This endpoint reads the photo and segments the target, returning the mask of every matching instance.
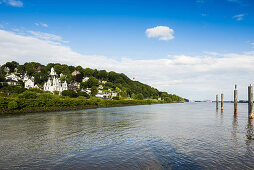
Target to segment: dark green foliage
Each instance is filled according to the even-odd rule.
[[[99,85],[99,80],[94,77],[91,77],[84,83],[87,84],[87,87],[92,88],[90,87],[97,86]]]
[[[77,96],[82,96],[86,98],[89,98],[89,95],[85,92],[79,91],[81,92],[76,93],[79,95]]]
[[[143,100],[105,100],[94,97],[89,99],[84,99],[84,97],[73,98],[65,97],[59,98],[61,97],[53,97],[47,94],[39,94],[38,98],[34,99],[28,99],[24,100],[24,98],[16,98],[4,97],[0,98],[0,112],[3,110],[23,109],[32,108],[37,108],[64,107],[75,107],[79,106],[98,105],[102,106],[119,105],[132,105],[147,104],[164,103],[161,101],[149,99]]]
[[[0,74],[0,82],[4,82],[5,80],[5,76],[2,74]]]
[[[135,98],[138,100],[143,100],[144,98],[143,94],[139,93],[138,96],[137,94]]]
[[[170,103],[172,103],[173,102],[171,98],[167,97],[164,98],[165,102]]]
[[[78,94],[72,90],[65,90],[62,92],[62,96],[68,96],[73,98],[78,97]]]
[[[119,96],[117,96],[115,97],[111,98],[114,100],[120,100]]]
[[[8,62],[0,67],[3,69],[6,67],[8,67],[10,70],[10,72],[14,72],[15,68],[18,68],[19,65],[20,64],[14,61],[10,62]]]
[[[10,101],[8,104],[8,108],[9,110],[13,110],[18,108],[18,103],[15,101]]]
[[[30,63],[26,63],[24,64],[25,70],[29,76],[34,76],[37,71],[36,70],[37,67],[41,65],[40,63],[32,62],[28,62]]]
[[[75,67],[73,66],[68,66],[68,67],[70,71],[71,74],[74,70],[75,72]]]
[[[42,89],[36,88],[29,88],[27,91],[38,93],[45,93]]]
[[[21,87],[15,86],[5,85],[7,86],[2,87],[0,90],[0,92],[7,93],[15,93],[19,94],[24,92],[25,90],[26,92],[26,89]]]
[[[28,91],[22,92],[24,93],[19,94],[19,98],[30,99],[36,99],[38,95],[36,92],[30,91],[26,90]]]
[[[56,96],[50,93],[42,93],[38,95],[38,99],[45,100],[47,100],[55,98]]]
[[[100,70],[98,73],[98,78],[102,80],[107,80],[108,74],[106,71],[107,70]]]
[[[77,74],[76,77],[76,81],[78,82],[82,82],[83,76],[82,74]]]
[[[95,96],[98,92],[98,90],[96,86],[92,86],[91,91],[91,96]]]
[[[87,68],[83,70],[84,76],[89,77],[91,77],[93,74],[94,70],[89,68]]]

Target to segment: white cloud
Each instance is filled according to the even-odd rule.
[[[2,0],[2,2],[0,4],[3,3],[4,3],[11,6],[16,7],[23,7],[23,2],[19,0]]]
[[[161,90],[167,91],[187,98],[200,100],[203,99],[214,99],[215,95],[223,91],[225,95],[225,100],[229,100],[233,98],[233,94],[234,84],[237,83],[239,90],[239,99],[246,99],[247,95],[247,87],[251,82],[253,85],[254,66],[254,51],[251,51],[239,54],[221,54],[213,52],[207,52],[198,57],[195,56],[181,55],[170,56],[169,58],[161,59],[157,59],[139,60],[127,58],[122,58],[119,60],[112,59],[104,56],[88,55],[81,54],[74,51],[69,47],[65,45],[53,43],[47,39],[46,41],[35,37],[24,35],[20,35],[0,29],[0,64],[10,61],[15,60],[21,63],[35,61],[44,64],[51,62],[57,62],[100,69],[105,69],[109,71],[123,72],[130,77],[134,77],[139,81],[148,84]]]
[[[234,18],[238,21],[240,21],[244,19],[242,18],[246,15],[244,14],[238,14],[240,15],[236,15],[232,17]]]
[[[174,35],[174,30],[166,26],[158,26],[156,27],[147,29],[146,32],[147,37],[150,38],[158,38],[160,40],[170,40],[174,39],[173,33]]]
[[[36,26],[39,26],[46,27],[47,29],[48,25],[49,24],[43,23],[39,22],[41,23],[35,23]]]
[[[46,33],[34,31],[26,31],[29,33],[33,36],[40,39],[54,42],[55,43],[66,42],[68,41],[64,41],[61,36],[60,36],[53,34]]]
[[[253,49],[254,47],[254,42],[250,43],[252,46]]]

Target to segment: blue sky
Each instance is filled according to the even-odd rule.
[[[191,61],[187,64],[192,64],[193,60],[206,58],[207,56],[211,58],[227,58],[229,53],[233,56],[247,52],[252,52],[254,48],[254,1],[250,0],[160,0],[153,1],[133,0],[116,0],[112,1],[94,0],[90,1],[82,0],[71,1],[61,0],[54,1],[46,0],[0,0],[0,29],[6,32],[2,34],[12,33],[26,37],[33,37],[44,40],[58,42],[62,46],[70,48],[74,52],[88,56],[105,56],[108,60],[112,60],[120,62],[125,58],[136,61],[156,61],[160,59],[171,59],[177,56],[192,56]],[[154,75],[152,77],[145,75],[136,75],[136,71],[131,72],[129,69],[126,74],[130,76],[140,77],[140,81],[147,83],[165,91],[177,93],[186,97],[195,98],[195,95],[190,92],[182,93],[183,89],[175,90],[170,89],[177,89],[177,81],[182,82],[185,80],[172,79],[172,82],[176,82],[176,86],[162,86],[167,83],[154,83],[153,80],[161,75]],[[155,28],[160,25],[173,31],[173,33],[166,32],[167,35],[171,34],[174,37],[167,40],[160,40],[158,36],[163,36],[160,30],[154,30],[153,34],[150,38],[145,30]],[[12,57],[17,57],[24,61],[22,58],[23,52],[15,54],[2,53],[3,56]],[[201,99],[211,98],[212,94],[207,93]],[[100,68],[111,69],[115,67],[109,67],[97,64]],[[202,79],[203,83],[207,80],[205,77],[210,74],[205,74]],[[126,71],[115,66],[116,71]],[[47,63],[46,55],[44,62]],[[219,71],[211,69],[212,72]],[[163,74],[163,72],[159,72],[156,74]],[[18,47],[14,47],[16,52]],[[217,77],[211,77],[213,80]],[[250,83],[249,79],[246,83]]]
[[[124,56],[134,58],[163,58],[170,54],[198,54],[204,51],[229,52],[237,52],[247,50],[251,48],[249,42],[254,40],[254,2],[244,0],[240,1],[214,0],[207,0],[199,1],[193,0],[165,1],[132,1],[128,0],[120,1],[107,1],[103,0],[87,1],[65,1],[29,0],[23,0],[23,7],[15,8],[7,4],[0,5],[0,21],[1,25],[8,23],[5,28],[19,28],[30,29],[59,35],[69,42],[69,45],[75,50],[82,53],[105,55],[110,56],[115,58]],[[154,39],[148,39],[144,33],[147,28],[158,26],[163,25],[168,26],[175,31],[175,38],[170,41],[161,41]],[[37,22],[42,22],[48,24],[47,28],[35,26]],[[239,21],[232,16],[244,14],[242,21]]]

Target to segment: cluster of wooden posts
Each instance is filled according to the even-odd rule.
[[[251,84],[249,87],[248,85],[248,117],[249,119],[253,119],[253,88]],[[238,94],[237,85],[235,85],[234,96],[234,114],[237,114],[237,108],[238,98]],[[216,108],[218,111],[219,107],[219,97],[217,93],[216,98]],[[222,92],[221,97],[221,109],[223,112],[223,105],[224,101],[223,98],[224,96]]]

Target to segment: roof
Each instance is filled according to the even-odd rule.
[[[72,75],[76,75],[81,73],[77,70],[76,70],[72,72]]]
[[[38,66],[36,70],[39,71],[40,71],[41,67],[42,66]]]

